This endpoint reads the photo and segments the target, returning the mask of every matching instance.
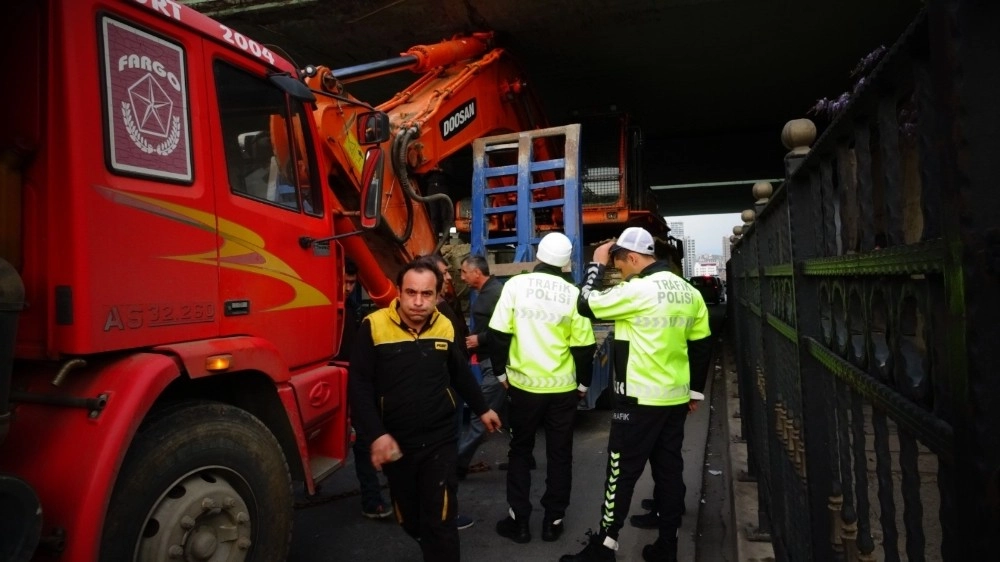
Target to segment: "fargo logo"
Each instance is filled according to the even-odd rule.
[[[130,138],[140,150],[146,153],[155,153],[162,156],[169,156],[176,148],[180,139],[181,121],[173,101],[157,77],[164,79],[176,90],[180,91],[180,84],[175,74],[164,70],[164,66],[158,61],[154,62],[149,57],[133,54],[121,56],[118,62],[118,71],[140,69],[146,73],[127,89],[129,101],[121,101],[121,117]],[[150,143],[150,138],[158,139]]]
[[[191,157],[188,139],[187,90],[183,50],[173,42],[107,17],[103,21],[104,75],[106,114],[108,118],[109,149],[113,167],[119,170],[184,181],[191,180]]]
[[[477,111],[476,105],[476,101],[474,98],[462,104],[461,104],[457,110],[442,120],[440,124],[442,138],[446,140],[463,130],[475,119]]]

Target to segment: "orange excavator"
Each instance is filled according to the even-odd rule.
[[[445,238],[440,236],[443,224],[450,223],[453,205],[448,188],[442,186],[441,163],[480,136],[535,128],[543,125],[538,106],[525,87],[521,72],[506,51],[492,46],[492,33],[480,33],[427,46],[416,46],[394,59],[337,70],[321,67],[308,67],[301,71],[308,87],[318,94],[314,116],[326,155],[332,160],[329,181],[335,200],[332,206],[341,210],[344,221],[358,221],[359,191],[364,152],[355,134],[358,117],[375,110],[389,114],[390,137],[380,210],[381,222],[375,230],[339,240],[349,256],[358,261],[361,280],[375,302],[384,302],[395,293],[391,283],[399,267],[413,257],[438,251]],[[375,108],[353,97],[347,90],[349,83],[403,70],[410,70],[422,74],[413,84]]]
[[[442,170],[451,158],[471,157],[467,150],[476,138],[542,128],[549,125],[521,69],[505,50],[495,46],[493,33],[485,32],[453,38],[436,44],[415,46],[395,58],[334,70],[327,67],[308,67],[300,71],[307,85],[317,94],[315,118],[325,153],[335,164],[329,167],[331,189],[345,221],[357,221],[358,195],[364,153],[355,135],[357,117],[374,109],[389,115],[391,141],[382,193],[380,226],[362,235],[341,239],[347,254],[359,262],[361,281],[376,302],[384,302],[395,293],[391,282],[400,266],[413,257],[441,249],[453,220],[459,234],[470,232],[469,196],[471,192],[470,177],[449,177]],[[624,116],[615,115],[585,119],[581,155],[584,243],[589,243],[617,234],[626,225],[642,225],[664,241],[669,231],[648,189],[641,183],[640,134]],[[349,84],[405,70],[421,74],[417,80],[385,102],[373,107],[350,95]],[[517,228],[502,216],[494,216],[488,228],[492,230]],[[561,198],[561,187],[533,192],[536,199]],[[537,141],[536,152],[560,155],[561,147]],[[558,215],[549,221],[550,228],[560,228]],[[464,162],[452,168],[472,170]],[[497,199],[493,206],[511,203]]]

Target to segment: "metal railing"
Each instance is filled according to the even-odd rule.
[[[1000,10],[992,2],[931,1],[810,150],[809,122],[791,122],[785,132],[787,178],[750,219],[733,246],[729,282],[744,434],[750,452],[749,471],[756,478],[763,515],[759,526],[770,534],[778,561],[836,560],[987,560],[1000,553],[1000,375],[990,354],[1000,341],[1000,220],[1000,72]]]

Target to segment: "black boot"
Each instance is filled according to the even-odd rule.
[[[512,516],[507,517],[496,524],[496,530],[499,535],[512,540],[518,543],[526,543],[530,542],[531,538],[528,522],[528,518],[524,518],[515,520]]]
[[[678,542],[676,538],[668,539],[661,538],[652,544],[644,546],[642,553],[643,559],[647,562],[678,562],[677,554]]]
[[[556,541],[560,536],[564,529],[561,518],[551,518],[547,516],[543,519],[541,536],[543,541],[550,542]]]
[[[641,500],[641,505],[642,509],[649,511],[655,511],[656,507],[654,499],[650,498]],[[682,508],[681,513],[682,516],[686,514],[686,504],[682,504]]]
[[[604,537],[602,534],[589,534],[588,543],[585,548],[576,554],[567,554],[560,557],[559,562],[614,562],[616,559],[616,551],[603,545]]]
[[[644,514],[634,515],[629,518],[630,524],[634,527],[642,529],[657,529],[659,526],[659,516],[655,511],[651,511]]]

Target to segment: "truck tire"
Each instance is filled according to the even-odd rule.
[[[141,427],[126,456],[111,497],[102,537],[100,559],[140,562],[171,560],[194,560],[271,562],[286,559],[291,536],[293,501],[288,466],[276,438],[260,420],[245,411],[226,404],[199,402],[175,406]]]

